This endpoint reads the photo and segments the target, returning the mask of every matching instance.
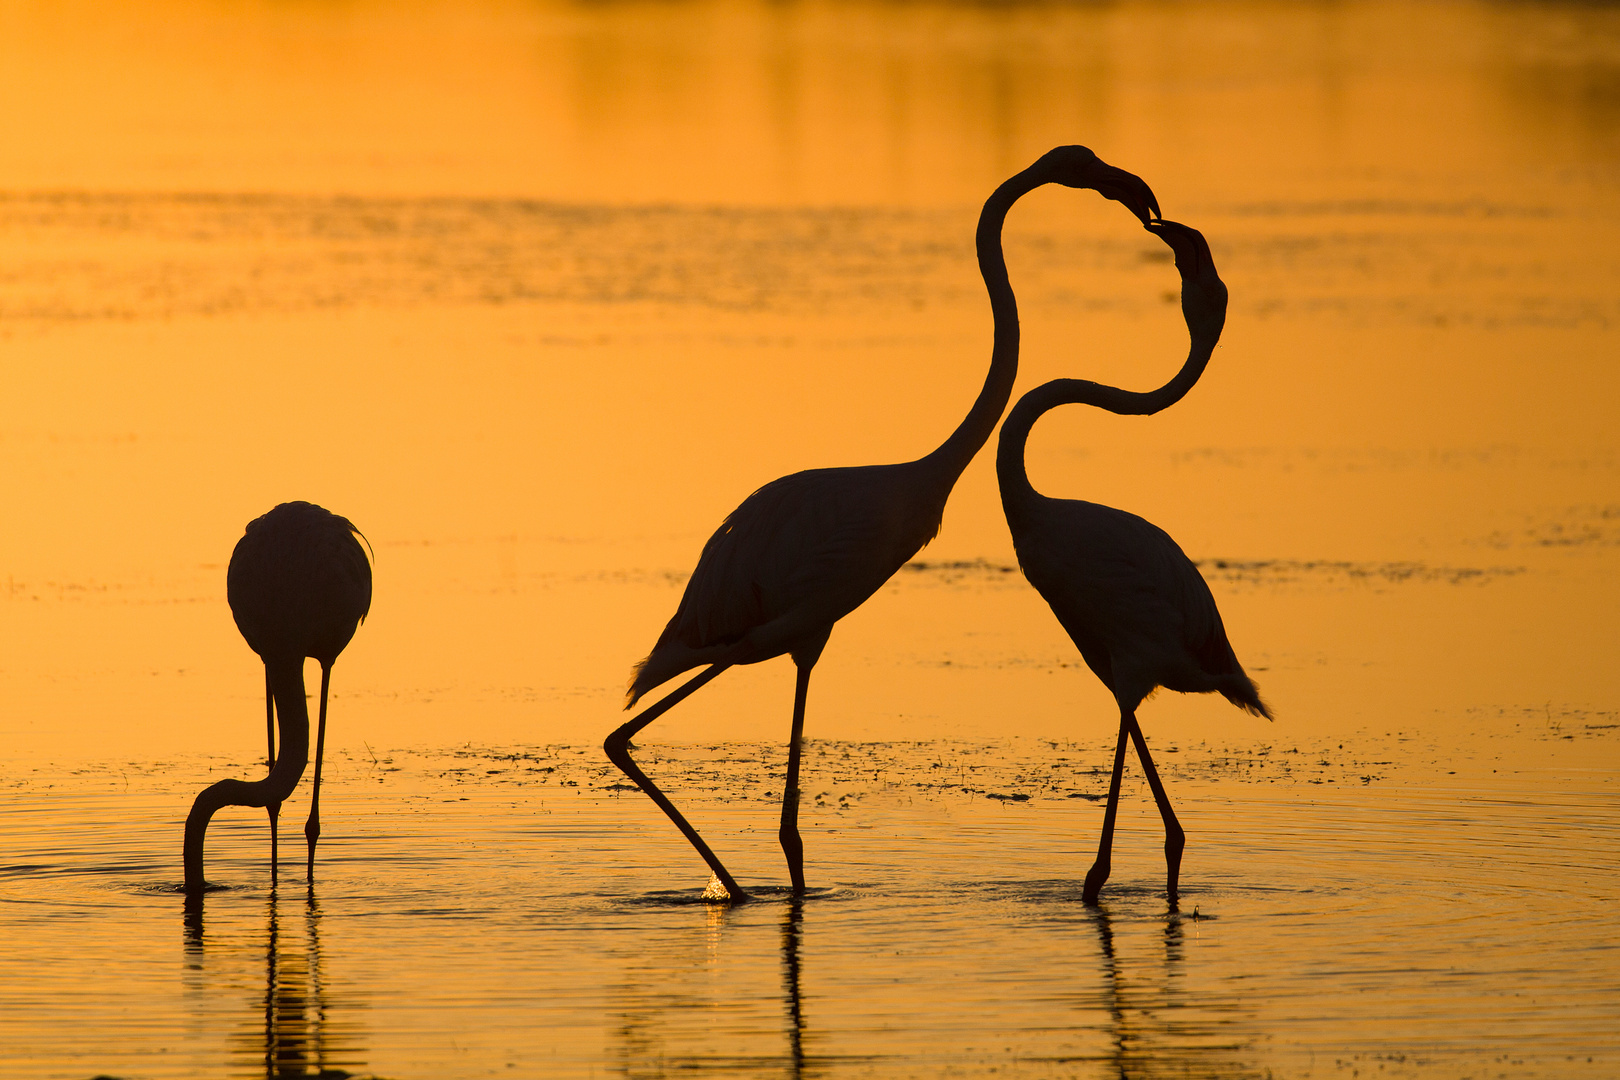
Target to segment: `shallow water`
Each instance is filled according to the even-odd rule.
[[[0,13],[0,680],[0,1076],[630,1076],[1610,1076],[1620,1072],[1620,959],[1606,905],[1617,898],[1620,807],[1620,366],[1620,16],[1594,4],[868,4],[844,0],[300,5],[156,0],[134,5],[11,5]],[[1204,229],[1233,297],[1222,345],[1194,394],[1148,422],[1062,409],[1033,432],[1028,467],[1040,490],[1129,508],[1169,530],[1208,577],[1238,652],[1279,714],[1272,724],[1208,699],[1159,694],[1140,713],[1189,835],[1180,911],[1166,909],[1157,816],[1133,769],[1106,903],[1089,911],[1076,898],[1096,843],[1113,705],[1015,567],[987,453],[962,476],[938,539],[834,633],[811,690],[802,815],[812,896],[792,904],[774,835],[792,683],[785,660],[731,672],[639,737],[643,756],[761,902],[728,909],[697,903],[707,872],[671,827],[600,756],[629,669],[657,636],[708,533],[749,490],[792,469],[917,457],[955,425],[982,380],[991,330],[970,240],[984,194],[1052,145],[1080,141],[1151,181],[1167,214]],[[303,786],[288,805],[275,890],[262,814],[226,812],[210,832],[208,874],[223,886],[189,922],[178,896],[180,822],[204,784],[263,770],[262,669],[230,621],[223,568],[245,521],[292,497],[351,516],[376,551],[376,605],[335,669],[318,883],[301,881]],[[1153,386],[1185,355],[1171,263],[1126,213],[1090,194],[1043,189],[1014,208],[1005,243],[1023,324],[1019,393],[1058,375]]]
[[[1606,1076],[1612,1071],[1620,998],[1606,909],[1617,891],[1616,771],[1558,767],[1552,754],[1510,767],[1489,749],[1526,741],[1503,731],[1467,763],[1450,749],[1429,763],[1393,738],[1366,736],[1333,746],[1159,746],[1189,837],[1181,911],[1166,910],[1156,817],[1141,785],[1128,784],[1114,877],[1096,911],[1077,902],[1106,787],[1106,745],[1040,742],[812,743],[806,748],[804,829],[812,894],[789,901],[773,829],[783,758],[777,746],[648,747],[647,759],[760,899],[730,910],[697,902],[703,867],[640,794],[625,791],[594,747],[526,746],[339,756],[331,761],[316,886],[302,882],[301,799],[285,808],[280,887],[271,889],[262,814],[227,812],[210,835],[210,876],[220,884],[197,921],[182,921],[175,852],[183,808],[173,788],[234,770],[218,758],[33,773],[7,787],[7,968],[0,1051],[9,1076],[307,1075],[322,1069],[365,1075],[665,1075],[694,1069],[752,1075],[1354,1076]],[[1589,750],[1610,728],[1574,733]]]

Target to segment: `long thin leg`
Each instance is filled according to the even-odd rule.
[[[1174,813],[1147,746],[1138,722],[1132,713],[1128,726],[1148,781],[1164,822],[1166,832],[1165,849],[1168,870],[1167,889],[1169,903],[1174,909],[1178,902],[1179,867],[1185,842],[1185,834]]]
[[[324,745],[330,672],[330,666],[323,663],[317,742],[310,817],[306,823],[305,831],[308,847],[307,882],[312,885],[316,845],[320,834],[319,813],[319,797]]]
[[[1132,714],[1122,711],[1120,726],[1117,742],[1110,789],[1097,859],[1085,879],[1082,897],[1084,904],[1097,905],[1101,888],[1108,878],[1110,871],[1111,848],[1116,819],[1129,726]]]
[[[267,718],[268,768],[273,771],[276,759],[275,734],[275,719],[273,695],[271,691],[268,667],[266,667],[266,688],[265,693]],[[280,802],[274,802],[267,807],[271,836],[271,860],[272,882],[274,882],[278,863],[278,826]]]
[[[744,902],[748,897],[701,837],[670,801],[632,760],[629,753],[630,739],[657,718],[725,670],[730,665],[717,663],[711,666],[610,734],[604,742],[604,750],[611,761],[660,807],[699,853],[725,888],[733,904]]]
[[[812,666],[806,665],[797,668],[795,700],[783,797],[779,839],[787,861],[794,895],[801,895],[805,890],[803,867],[803,845],[796,825],[800,798],[799,775],[802,736],[807,692]]]

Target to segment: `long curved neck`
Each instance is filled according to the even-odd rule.
[[[1019,198],[1047,182],[1033,166],[1003,182],[985,202],[976,231],[977,260],[989,295],[994,323],[994,339],[990,366],[984,385],[968,414],[947,440],[921,461],[939,470],[947,492],[991,434],[1006,407],[1016,380],[1020,338],[1016,300],[1010,285],[1002,245],[1002,231],[1008,211]]]
[[[1038,497],[1028,479],[1025,464],[1026,440],[1036,420],[1047,411],[1065,404],[1088,404],[1119,415],[1150,415],[1173,405],[1188,393],[1204,372],[1216,342],[1194,339],[1187,360],[1174,377],[1159,388],[1146,392],[1137,392],[1084,380],[1060,379],[1046,383],[1029,392],[1014,406],[1001,430],[997,456],[997,473],[1004,506],[1009,512],[1019,503]]]
[[[206,886],[203,874],[203,850],[206,831],[213,814],[225,806],[263,807],[284,801],[293,791],[307,765],[309,736],[309,720],[303,680],[303,657],[265,659],[267,676],[279,720],[280,748],[270,773],[264,780],[251,782],[229,779],[216,782],[197,796],[186,822],[184,848],[185,891],[192,895],[200,894]]]

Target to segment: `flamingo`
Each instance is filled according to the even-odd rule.
[[[250,783],[228,778],[210,786],[197,796],[186,823],[184,847],[185,892],[194,897],[204,892],[203,847],[206,830],[214,813],[224,806],[262,806],[270,809],[273,836],[277,808],[292,792],[307,765],[309,720],[303,681],[304,658],[318,659],[322,668],[321,696],[311,811],[305,830],[308,847],[308,877],[312,883],[315,851],[320,831],[318,805],[331,667],[368,613],[372,594],[371,567],[354,526],[346,519],[305,501],[281,504],[248,524],[232,555],[227,574],[227,597],[240,632],[266,665],[267,713],[280,715],[281,751],[277,756],[271,735],[271,769],[266,779]]]
[[[964,420],[936,451],[914,461],[886,465],[808,470],[780,478],[757,490],[730,514],[705,545],[676,612],[645,659],[634,667],[626,699],[629,710],[649,691],[694,667],[708,667],[606,737],[605,754],[665,812],[708,864],[728,900],[742,902],[749,898],[707,844],[629,755],[631,737],[732,665],[759,663],[787,653],[798,671],[779,833],[795,896],[804,893],[802,844],[797,827],[800,750],[809,678],[836,621],[857,608],[938,532],[945,504],[956,480],[988,438],[1009,400],[1016,375],[1019,340],[1017,313],[1000,241],[1007,211],[1020,197],[1047,183],[1094,190],[1127,206],[1144,224],[1159,213],[1156,200],[1144,180],[1106,164],[1084,146],[1056,148],[999,186],[984,204],[976,232],[977,255],[994,317],[994,342],[987,380]]]
[[[1182,280],[1182,309],[1191,340],[1190,354],[1178,374],[1158,389],[1143,394],[1083,380],[1057,379],[1023,395],[1008,415],[998,442],[997,471],[1003,505],[1020,566],[1073,640],[1086,663],[1116,698],[1121,718],[1098,857],[1085,879],[1083,901],[1094,906],[1107,879],[1127,738],[1133,741],[1165,826],[1169,900],[1176,905],[1180,862],[1185,840],[1136,719],[1135,710],[1158,686],[1185,693],[1217,692],[1249,713],[1270,719],[1272,714],[1233,652],[1209,588],[1194,565],[1168,534],[1140,517],[1102,505],[1043,496],[1030,485],[1024,462],[1026,441],[1033,424],[1044,413],[1063,404],[1090,404],[1118,414],[1147,415],[1178,402],[1200,378],[1223,329],[1228,296],[1202,234],[1190,227],[1161,219],[1146,226],[1172,248]]]

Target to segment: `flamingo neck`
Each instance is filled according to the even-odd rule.
[[[1002,244],[1002,232],[1008,211],[1019,198],[1048,182],[1033,165],[1002,183],[985,202],[977,225],[976,246],[980,270],[989,295],[994,324],[994,337],[990,367],[983,387],[966,417],[940,447],[922,460],[938,469],[947,492],[989,437],[1009,401],[1017,373],[1020,337],[1016,300],[1009,281]]]
[[[1029,482],[1025,464],[1027,438],[1035,422],[1047,411],[1065,404],[1088,404],[1119,415],[1151,415],[1180,401],[1199,380],[1211,356],[1215,342],[1194,339],[1187,360],[1174,377],[1159,388],[1146,392],[1137,392],[1084,380],[1060,379],[1046,383],[1029,392],[1014,406],[1002,427],[997,454],[997,473],[1005,511],[1012,515],[1020,505],[1040,497]]]
[[[304,689],[302,657],[265,658],[267,677],[276,708],[280,743],[275,763],[265,780],[248,782],[232,779],[216,782],[197,796],[186,822],[183,854],[186,892],[192,895],[200,894],[206,885],[203,874],[203,851],[205,834],[212,817],[220,809],[227,806],[264,807],[284,801],[294,789],[307,765],[309,737],[309,721]]]

